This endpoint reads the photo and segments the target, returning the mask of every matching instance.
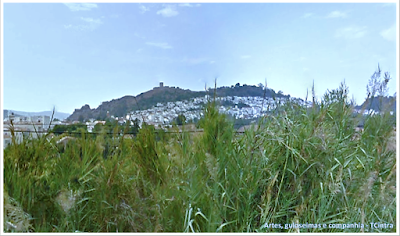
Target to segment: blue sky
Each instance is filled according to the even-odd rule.
[[[329,89],[335,89],[345,79],[351,93],[359,105],[366,98],[366,84],[379,63],[382,70],[390,72],[393,78],[389,85],[389,94],[394,95],[397,87],[396,36],[398,25],[396,18],[396,5],[385,3],[212,3],[189,4],[155,3],[150,4],[128,3],[4,3],[3,14],[3,108],[30,112],[50,110],[55,106],[57,111],[70,113],[86,104],[95,109],[103,102],[129,95],[136,95],[154,88],[161,80],[166,85],[199,91],[212,85],[216,77],[219,86],[229,86],[237,83],[255,85],[262,83],[267,79],[268,87],[304,99],[314,80],[318,98]]]

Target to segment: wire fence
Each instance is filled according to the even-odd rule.
[[[59,132],[55,131],[44,131],[24,130],[12,130],[14,131],[7,130],[3,130],[3,132],[25,133],[48,134],[53,134],[57,135],[68,134],[77,134],[81,135],[82,133],[92,135],[136,135],[140,132],[95,132],[83,131],[85,132],[77,131],[63,131]],[[165,130],[156,130],[158,129],[154,130],[155,133],[170,134],[192,133],[202,133],[205,131],[201,130],[181,130],[177,131]],[[245,133],[245,131],[242,131],[236,130],[235,133]]]
[[[57,135],[68,134],[82,134],[82,131],[72,130],[57,131],[50,128],[49,124],[43,125],[51,129],[45,130],[24,130],[14,129],[21,126],[26,127],[40,127],[44,124],[37,125],[31,124],[17,124],[9,125],[8,123],[8,127],[3,126],[3,132],[10,132],[10,128],[13,129],[13,132],[20,133],[34,133],[43,134],[52,133]],[[64,127],[73,126],[76,128],[87,128],[84,132],[85,134],[96,135],[104,134],[109,135],[113,135],[117,134],[124,135],[137,135],[139,131],[135,132],[123,132],[123,130],[127,128],[130,129],[134,126],[130,125],[120,125],[116,126],[115,124],[102,124],[101,128],[102,127],[110,128],[114,129],[116,128],[119,130],[115,132],[107,132],[89,131],[87,130],[90,125],[82,124],[63,124],[58,126]],[[155,128],[155,133],[161,133],[172,134],[185,132],[192,133],[201,133],[204,131],[200,129],[192,130],[194,129],[179,129],[179,131],[173,130],[168,130]],[[242,124],[234,123],[233,126],[235,130],[235,133],[244,133],[244,131],[239,131],[238,129],[245,126],[249,126],[255,123],[248,123]],[[186,124],[189,125],[195,125],[193,124]],[[6,127],[9,130],[5,130]],[[55,125],[50,125],[54,127]]]

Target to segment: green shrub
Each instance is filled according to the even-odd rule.
[[[119,130],[111,136],[104,129],[94,138],[83,131],[64,146],[56,143],[59,137],[49,140],[44,136],[37,139],[26,139],[20,144],[15,142],[4,150],[5,231],[10,232],[245,232],[396,232],[396,149],[393,128],[395,121],[388,111],[366,117],[363,130],[357,132],[356,127],[360,117],[353,115],[353,102],[348,98],[349,90],[343,82],[338,89],[327,92],[319,102],[313,93],[313,107],[307,107],[293,100],[278,105],[276,109],[242,134],[236,134],[232,121],[218,111],[214,98],[205,106],[203,119],[198,122],[203,133],[189,133],[183,126],[181,132],[169,133],[145,124],[135,136],[122,136]],[[332,224],[363,223],[365,228],[317,228],[285,229],[285,223],[307,223]],[[394,228],[369,228],[371,222],[393,224]],[[282,228],[266,227],[268,223],[281,224]],[[18,229],[10,225],[22,225]]]

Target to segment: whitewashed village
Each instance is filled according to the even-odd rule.
[[[138,119],[140,128],[143,122],[158,128],[167,129],[172,127],[173,121],[180,115],[184,115],[187,121],[192,122],[200,119],[203,115],[203,110],[204,106],[211,98],[207,96],[194,98],[188,100],[163,103],[158,103],[150,109],[133,111],[127,114],[123,117],[116,117],[110,114],[109,118],[118,121],[119,124],[125,124],[129,121],[132,126],[134,120]],[[79,121],[68,122],[67,119],[61,120],[51,120],[51,116],[24,116],[15,114],[11,111],[4,115],[3,126],[3,149],[12,143],[12,133],[10,128],[12,124],[16,142],[20,142],[25,138],[35,138],[39,135],[47,134],[56,125],[68,125],[80,123]],[[268,112],[276,108],[277,104],[284,104],[288,98],[279,98],[248,97],[228,96],[226,97],[217,97],[216,100],[220,102],[229,102],[234,106],[219,106],[219,112],[230,115],[236,119],[256,119],[268,114]],[[105,124],[106,121],[101,120],[90,119],[82,123],[87,126],[87,131],[91,133],[96,124],[100,123]],[[309,107],[312,106],[312,102],[292,97],[290,99],[301,103]],[[363,110],[364,115],[378,113],[373,110]],[[354,112],[360,113],[362,110],[356,109]],[[238,104],[244,104],[244,107],[238,107]]]

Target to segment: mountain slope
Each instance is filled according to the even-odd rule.
[[[78,120],[84,120],[92,118],[101,120],[105,119],[108,115],[112,116],[111,115],[120,117],[125,115],[130,111],[147,109],[159,103],[163,103],[188,99],[195,97],[204,96],[206,92],[198,92],[171,87],[165,87],[161,88],[156,88],[152,90],[142,93],[135,97],[133,96],[127,96],[102,103],[99,107],[95,109],[91,109],[89,105],[85,105],[80,109],[76,109],[70,117],[67,119],[71,121]]]
[[[7,118],[5,117],[8,116],[8,112],[12,112],[17,116],[50,116],[51,118],[52,114],[52,111],[33,112],[18,111],[12,110],[3,110],[3,118]],[[63,120],[69,117],[72,114],[60,112],[55,111],[54,116],[54,118],[56,118],[60,120]]]
[[[94,119],[103,120],[112,115],[118,117],[125,116],[129,111],[142,110],[150,108],[158,103],[162,103],[180,101],[203,96],[214,93],[214,89],[209,89],[209,92],[201,91],[192,91],[187,89],[185,90],[178,87],[157,87],[149,91],[140,94],[135,97],[133,96],[126,96],[102,103],[97,109],[91,109],[89,105],[85,105],[79,109],[75,109],[72,115],[67,119],[71,121],[80,120],[80,121],[92,118]],[[269,88],[264,91],[262,87],[246,85],[241,86],[237,84],[236,86],[217,88],[217,96],[240,96],[244,97],[251,96],[251,97],[258,96],[262,97],[263,96],[270,97],[274,96],[279,97],[291,97],[288,95],[284,95],[280,93],[276,94],[274,90]]]
[[[374,110],[378,112],[386,109],[392,111],[396,112],[396,97],[394,96],[383,97],[381,96],[376,96],[378,97],[370,98],[369,98],[363,102],[364,103],[360,105],[355,107],[356,109],[360,109],[364,107],[367,110],[371,109]]]

